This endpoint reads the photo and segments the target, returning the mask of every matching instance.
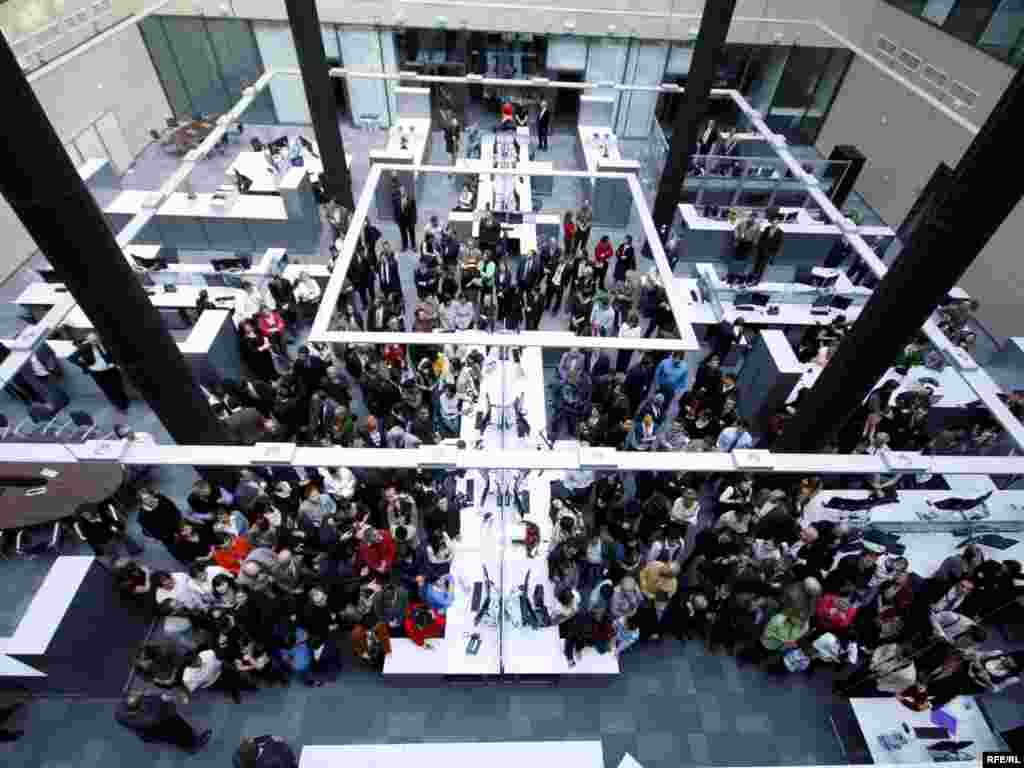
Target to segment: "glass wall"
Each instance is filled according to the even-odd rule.
[[[228,110],[241,96],[244,86],[258,79],[264,73],[264,64],[249,22],[237,19],[216,19],[150,16],[140,22],[139,27],[175,117],[186,120],[197,114],[215,115]],[[270,94],[262,93],[247,114],[256,122],[270,124],[278,122]]]
[[[1024,56],[1024,0],[885,0],[890,4],[912,14],[954,36],[1014,66],[1019,66]]]

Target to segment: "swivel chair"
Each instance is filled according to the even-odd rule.
[[[90,414],[84,411],[73,411],[69,413],[70,420],[69,424],[72,424],[81,431],[76,435],[77,439],[86,440],[97,428],[93,419]]]

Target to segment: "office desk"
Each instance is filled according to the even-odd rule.
[[[794,212],[798,213],[796,222],[780,224],[780,228],[785,235],[782,249],[773,262],[777,266],[821,266],[841,236],[841,229],[831,224],[818,222],[811,218],[804,209],[781,207],[782,214]],[[726,220],[705,218],[694,205],[684,203],[677,207],[674,230],[683,241],[684,252],[701,254],[702,260],[709,258],[732,265],[737,264],[733,258],[735,225]],[[895,235],[894,230],[884,227],[862,227],[857,230],[862,236],[891,237]],[[749,269],[750,261],[738,263],[738,268],[744,270]]]
[[[854,698],[839,703],[834,707],[832,715],[833,729],[850,764],[931,764],[936,762],[927,748],[939,739],[918,739],[913,731],[914,727],[934,727],[930,711],[915,712],[900,704],[895,697],[879,698]],[[973,697],[962,696],[954,699],[941,709],[957,720],[956,732],[949,737],[953,740],[974,742],[967,749],[976,765],[982,751],[997,751],[1005,748],[1001,739],[992,730],[981,706]],[[882,734],[900,732],[908,742],[898,749],[888,750],[879,742]]]
[[[26,495],[26,488],[6,487],[0,493],[0,529],[16,528],[59,520],[74,515],[81,504],[100,501],[110,496],[121,484],[124,475],[122,466],[115,462],[98,463],[64,463],[52,466],[45,463],[0,464],[0,477],[5,478],[41,478],[43,469],[52,469],[58,473],[56,477],[48,480],[45,493],[34,495]]]
[[[265,152],[244,151],[239,154],[226,171],[230,183],[234,183],[234,172],[238,172],[252,180],[252,186],[248,189],[248,194],[277,194],[280,181],[291,168],[296,167],[291,165],[285,151],[278,160],[279,168],[275,168],[268,158]],[[323,165],[317,144],[313,142],[317,157],[304,147],[302,151],[303,165],[299,167],[305,170],[315,182],[323,172]],[[352,168],[352,153],[346,152],[346,167]]]
[[[684,305],[687,311],[686,321],[696,325],[710,325],[724,319],[731,323],[741,316],[749,327],[764,328],[774,328],[822,326],[831,324],[837,316],[843,315],[850,324],[858,317],[864,307],[852,306],[841,312],[833,309],[826,315],[811,314],[811,303],[796,304],[790,303],[780,303],[773,305],[781,308],[778,315],[767,315],[767,307],[753,310],[737,310],[732,301],[724,300],[719,301],[724,314],[723,318],[718,317],[711,303],[700,301],[700,293],[696,278],[675,278],[676,289],[684,299]],[[699,298],[696,302],[692,298],[691,291]]]
[[[871,295],[872,289],[860,286],[854,286],[843,270],[818,267],[812,268],[812,274],[816,277],[823,279],[835,276],[836,280],[834,287],[826,291],[814,286],[793,282],[763,282],[751,287],[732,286],[722,279],[718,267],[711,263],[696,263],[695,269],[699,275],[705,275],[710,286],[720,294],[729,293],[754,292],[767,294],[771,296],[788,297],[792,300],[810,302],[821,295],[837,295],[863,302]],[[747,266],[746,262],[734,263],[730,266],[737,272],[743,272]]]

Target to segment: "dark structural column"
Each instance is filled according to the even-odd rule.
[[[689,159],[693,154],[701,125],[708,111],[710,92],[716,76],[716,63],[721,57],[737,0],[716,0],[705,5],[682,101],[675,118],[668,156],[658,188],[653,215],[654,221],[660,232],[662,227],[671,226],[689,165]]]
[[[355,208],[351,185],[351,180],[338,121],[338,106],[327,63],[317,9],[314,0],[285,0],[286,6],[314,131],[324,168],[321,180],[326,194],[351,211]]]
[[[1006,171],[1006,159],[1018,148],[1020,126],[1024,120],[1024,70],[1019,70],[999,102],[957,166],[951,179],[924,213],[892,268],[887,272],[813,388],[805,396],[799,410],[786,426],[775,450],[793,452],[814,452],[832,440],[890,367],[903,347],[920,329],[1024,195],[1024,178]]]
[[[0,77],[4,83],[4,104],[8,116],[0,124],[0,191],[90,320],[103,343],[179,445],[230,443],[225,427],[212,412],[177,345],[124,256],[99,207],[84,184],[6,42],[0,40]]]

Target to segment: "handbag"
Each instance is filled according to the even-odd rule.
[[[788,671],[792,672],[805,671],[810,666],[810,659],[802,649],[798,648],[794,648],[786,651],[783,657],[783,661]]]

